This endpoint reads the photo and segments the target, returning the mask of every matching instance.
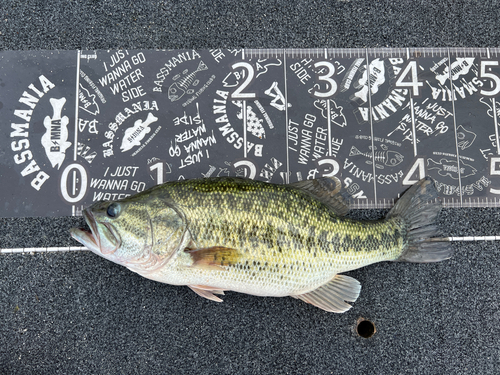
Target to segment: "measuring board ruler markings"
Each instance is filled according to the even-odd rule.
[[[433,177],[444,207],[498,207],[500,203],[500,151],[499,140],[500,48],[413,48],[375,49],[222,49],[198,50],[0,51],[0,169],[1,217],[69,216],[81,214],[82,209],[96,201],[120,199],[167,181],[216,176],[237,176],[277,183],[288,183],[324,176],[339,176],[353,197],[351,208],[388,208],[410,186],[426,175]]]

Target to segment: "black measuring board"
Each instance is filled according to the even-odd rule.
[[[500,48],[376,48],[372,49],[256,49],[61,51],[0,51],[0,193],[3,198],[0,217],[80,215],[83,208],[96,201],[120,199],[166,181],[214,176],[238,176],[276,183],[287,183],[323,176],[340,176],[354,198],[352,208],[389,208],[401,193],[425,175],[433,177],[445,206],[462,207],[498,206],[500,193],[500,153],[498,123],[500,112],[496,99],[500,91]]]

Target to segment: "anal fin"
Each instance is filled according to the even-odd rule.
[[[212,287],[201,285],[188,285],[188,287],[200,296],[213,301],[218,302],[222,302],[224,301],[220,298],[214,295],[215,294],[225,295],[224,294],[224,290],[219,288]]]
[[[317,307],[326,311],[331,312],[342,313],[353,307],[344,301],[354,302],[359,296],[361,289],[361,284],[356,279],[343,275],[336,275],[331,281],[310,292],[299,295],[293,295],[292,297],[300,299]]]

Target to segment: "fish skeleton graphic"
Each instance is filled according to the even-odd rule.
[[[178,100],[186,94],[186,93],[191,94],[195,91],[189,88],[192,85],[197,73],[204,70],[207,70],[208,68],[203,61],[200,61],[198,68],[193,72],[183,77],[171,84],[168,90],[168,98],[173,102]]]
[[[399,165],[404,159],[403,155],[398,152],[389,150],[377,151],[371,152],[371,150],[363,153],[354,146],[352,146],[350,151],[349,156],[354,156],[361,155],[365,157],[371,159],[366,161],[367,164],[372,164],[372,159],[374,159],[376,168],[383,169],[385,168],[381,163],[389,167],[393,167]]]

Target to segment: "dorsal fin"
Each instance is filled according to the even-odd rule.
[[[312,180],[306,180],[290,184],[289,186],[299,189],[308,193],[326,205],[335,212],[338,216],[344,216],[349,211],[348,200],[350,195],[342,186],[341,181],[335,177],[322,177]]]

